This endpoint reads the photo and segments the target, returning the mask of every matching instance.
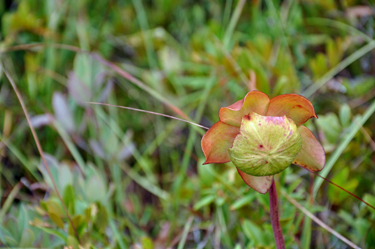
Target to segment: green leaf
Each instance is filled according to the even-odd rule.
[[[60,200],[56,198],[52,198],[46,201],[45,200],[45,205],[48,213],[53,213],[58,216],[61,217],[65,215],[65,214],[61,206],[60,201]]]
[[[363,200],[370,204],[370,205],[375,206],[375,196],[374,196],[370,194],[365,194],[363,198]],[[366,205],[366,206],[370,211],[371,212],[374,214],[375,214],[375,210],[374,210]]]
[[[0,226],[0,238],[2,242],[5,245],[11,246],[15,247],[18,246],[18,239],[14,238],[10,231],[1,225]]]
[[[19,233],[21,233],[27,228],[28,224],[28,215],[25,207],[23,203],[20,207],[17,221],[18,229]]]
[[[59,228],[64,229],[64,224],[62,220],[59,216],[52,212],[48,212],[48,214],[51,219]]]
[[[71,219],[73,224],[79,236],[83,236],[82,235],[87,224],[85,221],[85,220],[82,215],[77,215],[73,217],[71,217]],[[73,235],[75,235],[75,232],[73,228],[71,223],[69,221],[68,230],[68,234]]]
[[[198,201],[193,207],[194,210],[197,210],[212,203],[215,200],[216,196],[210,195],[208,196],[207,196]]]
[[[142,237],[141,240],[142,248],[147,249],[153,249],[154,247],[152,239],[148,237]]]
[[[265,245],[265,243],[262,229],[254,223],[249,220],[245,220],[242,224],[242,228],[244,232],[244,233],[248,238],[248,239],[254,243],[252,244],[258,246]]]
[[[219,197],[218,196],[215,200],[216,205],[218,206],[222,206],[225,202],[225,198]]]
[[[70,248],[75,249],[79,249],[79,244],[76,238],[70,235],[69,235],[67,239],[67,244]]]
[[[340,135],[342,130],[339,120],[336,114],[334,113],[328,113],[324,115],[320,115],[318,119],[316,121],[320,129],[322,129],[327,139],[330,143],[335,144],[339,138]]]
[[[47,233],[55,236],[61,239],[62,240],[66,243],[67,243],[68,234],[66,232],[57,230],[58,229],[53,229],[42,226],[36,226],[40,229]]]
[[[345,167],[337,174],[332,178],[332,182],[333,182],[338,185],[343,187],[350,192],[354,192],[354,191],[358,185],[359,181],[355,178],[349,178],[349,168]],[[339,203],[349,196],[347,193],[339,189],[335,186],[330,185],[328,191],[328,195],[330,199],[331,200],[335,203]]]
[[[230,206],[230,210],[232,210],[233,211],[238,209],[244,206],[245,205],[249,204],[251,202],[255,199],[255,195],[247,195],[242,197],[236,201]]]
[[[350,124],[351,114],[351,110],[348,104],[347,105],[346,103],[342,105],[339,112],[339,116],[341,124],[344,127],[348,127]]]
[[[73,185],[73,177],[71,171],[67,165],[62,163],[59,165],[58,174],[58,179],[59,191],[64,192],[67,185]]]
[[[21,240],[19,244],[19,247],[23,248],[28,247],[32,247],[35,240],[35,236],[31,229],[28,228],[23,230]]]
[[[206,165],[202,165],[204,164],[200,162],[197,166],[199,178],[200,178],[200,183],[204,186],[211,187],[213,182],[215,181],[215,178],[212,173],[212,165],[208,164]]]
[[[99,210],[96,216],[95,223],[95,227],[96,227],[98,231],[104,231],[108,224],[108,215],[106,210],[104,206],[100,206],[99,209]]]
[[[86,194],[90,202],[103,201],[104,197],[105,198],[107,190],[107,188],[103,180],[100,176],[96,175],[92,175],[86,185]]]
[[[75,210],[75,206],[74,191],[72,186],[71,185],[67,185],[64,190],[63,197],[63,201],[66,206],[68,210],[68,213],[73,214],[74,214]]]

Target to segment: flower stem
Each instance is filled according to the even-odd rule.
[[[282,230],[280,225],[279,218],[278,201],[276,188],[275,183],[273,178],[272,184],[269,190],[270,210],[270,214],[271,222],[275,239],[277,249],[285,249],[284,238],[283,240]]]

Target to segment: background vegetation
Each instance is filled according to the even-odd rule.
[[[320,174],[375,206],[375,159],[374,155],[375,105],[374,1],[340,0],[261,1],[229,0],[163,0],[145,1],[95,0],[64,1],[18,0],[0,2],[1,31],[0,44],[1,68],[6,70],[15,82],[22,96],[46,157],[53,180],[42,162],[25,116],[13,88],[0,70],[0,166],[1,182],[0,245],[6,247],[60,248],[68,245],[72,248],[138,248],[271,248],[275,246],[269,216],[268,196],[257,193],[244,184],[231,164],[201,166],[204,159],[200,144],[204,130],[173,119],[111,107],[88,105],[85,100],[132,107],[180,117],[209,127],[218,120],[218,110],[244,97],[250,89],[258,89],[272,97],[280,94],[297,93],[310,98],[320,119],[306,123],[323,144],[327,154],[327,166]],[[276,178],[280,198],[281,220],[287,248],[347,248],[346,244],[308,218],[298,203],[340,234],[362,248],[375,248],[375,212],[363,203],[337,188],[297,167],[290,167]]]

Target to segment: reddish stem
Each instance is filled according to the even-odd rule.
[[[277,249],[285,249],[285,246],[283,238],[282,231],[279,220],[279,216],[278,201],[276,188],[274,180],[273,180],[271,186],[269,190],[270,210],[270,214],[271,222],[275,239]]]

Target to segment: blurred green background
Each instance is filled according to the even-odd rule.
[[[0,161],[1,208],[0,213],[0,246],[12,248],[135,248],[155,249],[170,248],[275,248],[269,216],[268,195],[262,195],[249,188],[240,178],[232,164],[202,165],[204,157],[199,143],[205,130],[168,118],[106,106],[88,105],[87,100],[137,108],[180,117],[210,127],[217,121],[219,108],[231,104],[244,97],[249,90],[257,89],[271,96],[288,93],[299,93],[311,100],[319,117],[306,123],[326,149],[328,165],[320,174],[375,206],[375,158],[374,154],[375,106],[374,1],[344,0],[248,0],[148,0],[141,1],[95,0],[0,0]],[[300,168],[293,166],[276,176],[276,184],[279,190],[281,223],[287,248],[347,248],[346,244],[308,218],[294,202],[299,203],[330,227],[362,248],[375,248],[375,211],[343,191]],[[15,92],[4,74],[3,69],[13,78],[22,96],[46,157],[53,179],[48,175]],[[53,186],[54,182],[65,206],[63,206]]]

